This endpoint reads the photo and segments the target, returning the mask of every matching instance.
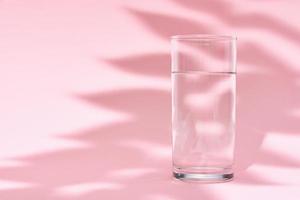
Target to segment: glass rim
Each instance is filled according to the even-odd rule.
[[[176,41],[180,40],[185,41],[230,41],[237,40],[237,37],[232,35],[227,35],[209,34],[183,34],[181,35],[174,35],[170,37],[172,41],[173,40],[177,40]]]

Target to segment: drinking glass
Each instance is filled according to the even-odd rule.
[[[236,82],[236,37],[220,35],[178,35],[171,37],[172,80],[172,140],[173,176],[178,179],[189,181],[212,182],[223,182],[233,179],[234,142],[235,138]]]

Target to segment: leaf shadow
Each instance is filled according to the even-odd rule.
[[[238,132],[236,153],[238,170],[245,170],[256,161],[257,154],[265,154],[259,150],[265,137],[269,132],[276,131],[280,133],[289,134],[297,133],[300,128],[298,121],[295,117],[289,116],[288,111],[299,108],[299,103],[300,96],[292,93],[299,90],[299,86],[294,83],[291,79],[296,80],[299,76],[299,72],[297,72],[274,55],[270,54],[257,44],[252,42],[245,42],[239,46],[238,61],[243,65],[260,67],[264,73],[257,73],[255,72],[242,74],[238,79],[238,95],[240,100],[239,107],[237,131]],[[212,31],[213,29],[198,23],[172,16],[160,15],[162,14],[126,9],[131,13],[156,34],[164,38],[177,34],[191,33],[206,33]],[[251,24],[256,25],[255,20],[251,22],[249,27],[253,29],[258,29],[265,28],[269,30],[275,30],[280,29],[279,34],[283,33],[283,30],[288,30],[288,34],[281,35],[288,40],[290,39],[299,40],[293,36],[297,35],[297,31],[278,23],[267,16],[261,16],[262,21],[257,23],[263,24],[267,22],[268,26],[263,26],[251,27]],[[267,156],[263,156],[259,159],[261,163],[270,163],[268,159],[274,159],[273,166],[282,166],[299,167],[300,163],[294,160],[280,159],[280,154],[274,153]],[[158,55],[151,57],[147,55],[141,55],[145,63],[150,63],[155,66],[159,66],[171,59],[166,55],[163,57]],[[219,15],[226,13],[233,16],[234,14],[227,13],[232,10],[226,4],[218,3],[218,9],[208,2],[206,6],[215,11],[209,14],[215,15],[220,8],[222,11]],[[122,70],[126,70],[129,62],[123,62],[118,58],[117,66]],[[134,73],[146,75],[152,75],[145,70],[146,66],[141,65],[140,69],[134,71]],[[136,56],[132,56],[130,65],[132,73],[135,65]],[[252,19],[246,17],[240,19],[246,22]],[[218,17],[226,22],[226,15],[224,19],[217,14]],[[270,21],[275,28],[268,27]],[[183,23],[184,30],[178,31]],[[155,64],[156,57],[159,57],[159,61]],[[165,73],[162,69],[160,76]],[[176,26],[167,26],[171,24],[176,24]],[[207,1],[202,1],[198,4],[204,3]],[[288,98],[293,95],[294,99]],[[272,82],[269,80],[277,80]]]
[[[194,0],[172,0],[182,6],[202,13],[206,13],[215,17],[222,21],[222,23],[226,24],[230,26],[238,28],[251,29],[253,30],[256,29],[268,31],[273,34],[276,34],[286,39],[300,44],[300,31],[285,23],[268,15],[259,13],[254,13],[254,12],[250,14],[242,12],[238,12],[238,7],[235,8],[233,3],[229,1],[211,0],[200,0],[202,1]]]
[[[165,39],[168,38],[173,35],[189,34],[194,33],[213,33],[214,29],[210,26],[205,23],[200,23],[197,21],[195,21],[174,15],[170,15],[159,13],[154,12],[142,11],[130,8],[124,8],[125,12],[126,11],[142,22],[145,26],[146,27],[154,33]]]
[[[63,200],[72,199],[80,200],[87,199],[114,199],[127,198],[144,199],[153,196],[179,200],[188,198],[191,193],[199,193],[199,197],[211,200],[218,200],[215,196],[201,187],[182,184],[171,180],[171,162],[169,121],[170,105],[169,99],[170,93],[156,90],[134,89],[130,90],[114,91],[111,92],[81,95],[76,95],[76,97],[96,106],[104,106],[110,109],[130,113],[134,116],[131,120],[104,125],[81,131],[72,135],[67,135],[62,138],[87,143],[85,147],[68,150],[64,150],[19,158],[17,159],[31,164],[27,166],[0,168],[0,177],[7,180],[29,182],[37,185],[30,189],[19,189],[0,191],[0,198],[13,200],[21,198],[26,199],[34,198]],[[82,194],[62,193],[57,189],[75,185],[95,182],[100,183],[118,184],[119,188],[99,188]]]
[[[106,62],[110,64],[114,67],[122,71],[141,75],[150,76],[154,76],[166,78],[170,76],[170,59],[168,54],[162,53],[154,53],[152,54],[146,54],[130,56],[119,58],[108,59],[104,59],[105,61]]]
[[[88,104],[130,114],[134,117],[127,121],[121,121],[80,131],[70,136],[62,137],[66,139],[84,142],[85,147],[59,151],[24,157],[16,159],[30,163],[26,166],[0,168],[0,177],[6,180],[30,182],[36,184],[33,188],[5,190],[0,192],[0,199],[6,200],[29,199],[35,198],[42,199],[72,200],[95,199],[144,199],[152,195],[167,199],[179,200],[193,198],[192,194],[198,193],[197,197],[209,200],[220,199],[212,192],[201,186],[184,184],[171,181],[171,166],[170,115],[171,109],[169,93],[162,90],[132,89],[99,93],[74,95],[76,99],[80,99]],[[259,45],[251,43],[245,43],[239,50],[239,63],[264,69],[265,73],[259,73],[241,74],[238,79],[239,99],[237,133],[237,163],[239,174],[234,183],[252,185],[279,185],[246,170],[255,163],[268,166],[299,168],[299,162],[285,157],[275,152],[263,150],[261,146],[269,132],[276,131],[286,134],[294,134],[299,132],[299,124],[297,119],[288,115],[286,112],[300,107],[299,103],[299,86],[294,83],[295,79],[299,78],[299,74],[294,71],[282,61],[264,50]],[[208,13],[233,26],[239,26],[249,28],[263,28],[275,32],[288,40],[299,41],[299,35],[297,31],[286,25],[281,24],[267,16],[259,16],[261,20],[253,20],[248,15],[238,16],[239,20],[232,19],[235,14],[230,5],[215,1],[183,1],[184,6],[192,2],[191,8],[201,8],[199,11]],[[140,11],[129,9],[130,13],[141,20],[152,32],[164,38],[174,34],[197,33],[207,33],[213,31],[213,27],[198,22],[167,15]],[[110,64],[121,70],[137,75],[144,75],[165,78],[169,78],[169,55],[164,53],[148,54],[105,60]],[[91,182],[99,182],[119,184],[120,188],[97,189],[78,196],[61,196],[56,193],[57,188]],[[293,100],[289,98],[292,94]]]

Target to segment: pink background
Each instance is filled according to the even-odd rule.
[[[0,0],[0,76],[1,86],[0,120],[0,200],[28,199],[33,200],[69,200],[120,199],[169,200],[200,199],[211,200],[284,199],[295,200],[300,198],[300,69],[299,65],[300,45],[299,0],[234,0],[230,1],[210,0],[110,0],[104,1],[84,0]],[[236,177],[233,182],[222,184],[197,185],[178,182],[171,179],[170,80],[169,35],[185,33],[223,33],[238,35],[238,113],[236,167]]]

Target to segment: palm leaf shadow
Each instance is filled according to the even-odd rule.
[[[195,33],[210,33],[214,31],[214,29],[206,24],[204,23],[200,23],[197,21],[192,21],[192,20],[176,16],[177,15],[168,15],[154,12],[142,11],[130,8],[124,8],[126,11],[141,21],[145,26],[146,27],[154,33],[165,39],[171,37],[169,36],[175,35]]]
[[[99,189],[76,197],[77,200],[90,199],[112,199],[129,198],[133,196],[137,199],[142,199],[152,195],[168,198],[185,199],[191,193],[199,193],[200,197],[211,200],[217,199],[203,188],[193,187],[176,183],[170,181],[171,172],[170,159],[170,155],[160,155],[162,149],[170,149],[170,140],[168,122],[170,118],[168,114],[170,112],[169,97],[170,93],[155,90],[131,89],[131,90],[114,91],[102,93],[76,95],[75,97],[95,106],[96,107],[106,107],[114,110],[132,114],[133,118],[129,120],[117,122],[96,127],[81,131],[72,135],[67,135],[62,138],[86,143],[85,147],[67,150],[63,150],[20,158],[17,159],[31,164],[27,166],[0,168],[0,175],[2,179],[17,181],[31,182],[38,185],[36,187],[25,190],[21,189],[2,191],[0,194],[0,199],[11,199],[39,197],[42,199],[51,199],[66,200],[72,198],[72,196],[62,196],[58,195],[56,189],[66,186],[94,182],[119,184],[121,188],[113,189],[114,188]],[[134,174],[134,170],[145,170],[146,172]],[[124,174],[124,170],[131,170],[130,174]]]
[[[211,0],[200,0],[202,1],[194,0],[173,0],[173,1],[186,8],[195,10],[197,12],[206,13],[220,19],[223,23],[233,27],[239,28],[252,29],[258,29],[268,31],[272,34],[276,34],[286,39],[296,43],[300,45],[300,31],[289,25],[277,19],[271,17],[267,15],[259,13],[253,13],[249,14],[242,12],[238,13],[238,7],[235,8],[233,3],[229,1]]]
[[[104,59],[106,63],[107,62],[118,69],[126,72],[149,76],[162,77],[166,78],[170,76],[170,58],[169,54],[160,53],[156,53],[154,54],[136,55],[127,57],[108,59]]]
[[[28,166],[0,168],[0,176],[7,180],[34,182],[38,185],[31,189],[4,190],[0,192],[0,199],[33,199],[31,198],[66,200],[71,197],[58,197],[52,193],[54,189],[63,186],[87,182],[102,181],[121,183],[122,188],[115,190],[98,190],[78,197],[77,200],[90,199],[113,199],[128,198],[143,199],[148,195],[168,195],[164,198],[185,199],[195,193],[199,194],[199,198],[212,200],[217,199],[214,194],[200,187],[193,187],[189,185],[170,183],[170,156],[158,155],[161,150],[170,148],[170,93],[159,90],[133,89],[129,90],[77,95],[74,97],[98,107],[105,107],[115,111],[127,113],[134,117],[128,121],[123,121],[79,131],[73,136],[65,136],[64,139],[86,142],[86,147],[54,152],[46,154],[23,157],[16,159],[30,163]],[[275,56],[267,53],[258,45],[249,43],[239,51],[239,56],[240,62],[265,68],[269,75],[259,74],[241,75],[239,84],[244,86],[239,88],[241,102],[238,129],[238,160],[241,172],[236,181],[239,184],[277,184],[244,170],[254,163],[270,166],[299,168],[299,162],[274,152],[259,149],[268,131],[278,131],[292,134],[299,131],[299,126],[296,119],[287,115],[285,111],[299,108],[299,104],[283,100],[283,96],[289,96],[300,88],[292,82],[299,76]],[[181,34],[199,32],[213,32],[213,27],[193,21],[176,17],[153,13],[131,10],[134,16],[138,18],[151,30],[162,38],[166,38],[174,34]],[[167,68],[159,69],[169,63],[169,57],[165,54],[145,54],[130,57],[106,60],[111,64],[127,72],[165,78],[169,76]],[[245,15],[237,21],[229,22],[234,15],[230,9],[230,5],[223,4],[219,1],[208,1],[217,4],[222,8],[205,9],[211,14],[232,25],[254,28],[265,28],[281,35],[288,40],[299,41],[298,32],[271,19],[261,16],[262,22],[251,22],[251,18]],[[134,177],[112,176],[115,171],[137,168],[153,169],[154,171]],[[206,1],[198,1],[197,5],[203,6]],[[299,100],[299,95],[294,93],[295,101]],[[224,16],[226,12],[231,12],[230,17]],[[138,145],[140,143],[150,148],[144,148]],[[257,100],[256,96],[268,97]],[[283,95],[277,92],[286,91]],[[148,69],[154,64],[154,68]],[[271,21],[272,27],[268,26]],[[288,80],[285,75],[290,76]],[[247,21],[249,26],[245,25]]]
[[[297,91],[299,88],[290,81],[290,79],[284,78],[283,74],[292,75],[296,78],[295,73],[289,69],[291,68],[265,51],[264,51],[257,45],[253,43],[247,43],[239,51],[239,62],[249,65],[254,65],[264,69],[272,75],[267,77],[274,79],[280,78],[280,82],[277,84],[273,82],[271,86],[264,75],[256,74],[248,76],[244,75],[239,81],[240,85],[249,86],[255,83],[259,84],[264,87],[258,87],[253,91],[248,94],[246,88],[240,88],[239,91],[246,91],[241,93],[240,97],[242,101],[241,109],[242,113],[248,113],[239,115],[240,121],[255,121],[254,127],[242,122],[238,126],[238,131],[240,135],[238,143],[237,153],[239,169],[244,170],[254,163],[257,152],[258,153],[265,136],[268,131],[295,132],[300,129],[296,119],[286,115],[286,110],[290,110],[295,108],[290,106],[290,102],[284,102],[279,96],[277,88],[279,88],[283,91]],[[203,26],[198,23],[176,17],[153,13],[128,9],[129,12],[139,19],[156,34],[164,38],[168,37],[171,35],[198,32],[206,32],[214,29]],[[292,160],[282,160],[279,155],[272,154],[272,158],[275,160],[271,165],[278,166],[299,166],[299,162]],[[135,64],[134,60],[139,60],[139,58],[133,56],[133,62],[129,64],[128,59],[124,65],[120,59],[116,63],[119,67],[131,65],[131,72],[152,75],[146,71],[140,70],[132,70]],[[270,96],[274,100],[280,100],[271,104],[263,99],[252,99],[258,96]],[[144,62],[155,63],[149,55],[143,55],[140,57],[145,59]],[[271,163],[266,159],[259,159],[261,163]],[[274,124],[274,119],[279,122],[284,122],[285,126],[279,123]],[[251,109],[250,105],[257,107],[257,111]],[[159,66],[162,64],[158,62],[154,65]],[[264,125],[259,124],[263,119]],[[284,28],[280,25],[277,26],[281,29]],[[179,27],[185,30],[178,30]],[[167,64],[166,60],[162,63]],[[161,72],[160,75],[167,72]],[[166,55],[163,59],[167,59]],[[300,99],[298,95],[296,99]],[[298,103],[295,107],[299,107]],[[274,118],[276,115],[278,119]],[[273,88],[271,91],[269,88]],[[244,147],[248,147],[246,150]],[[266,112],[261,112],[263,110]]]

